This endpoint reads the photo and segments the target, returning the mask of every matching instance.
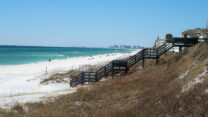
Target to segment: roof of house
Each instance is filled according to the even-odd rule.
[[[190,35],[203,36],[207,36],[208,34],[208,29],[196,28],[191,30],[187,30],[181,33],[184,35]]]

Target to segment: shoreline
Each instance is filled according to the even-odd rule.
[[[54,55],[60,57],[60,56],[64,56],[66,57],[60,58],[55,58],[51,57],[53,58],[48,57],[48,59],[34,61],[26,62],[19,63],[13,64],[8,64],[10,63],[4,64],[4,63],[2,64],[1,62],[0,67],[9,66],[18,66],[22,65],[35,64],[41,63],[48,62],[51,60],[51,61],[58,60],[63,60],[76,58],[80,58],[92,56],[106,55],[109,54],[124,53],[132,52],[140,50],[141,49],[133,49],[129,50],[131,49],[125,49],[129,51],[118,52],[116,51],[117,52],[102,53],[85,55],[72,56],[68,57],[70,56],[66,56],[64,54]],[[35,55],[28,55],[31,56],[37,56]],[[115,50],[117,50],[116,48]]]
[[[0,66],[0,75],[1,73],[0,80],[1,83],[0,88],[0,106],[1,108],[6,107],[10,107],[14,104],[18,102],[19,103],[33,102],[40,101],[44,100],[44,96],[46,98],[53,96],[53,97],[61,94],[63,94],[59,92],[70,93],[76,91],[76,88],[71,88],[68,83],[52,83],[44,85],[41,85],[40,82],[42,80],[49,77],[51,75],[58,73],[63,73],[68,71],[69,70],[73,70],[78,69],[85,70],[84,66],[89,65],[102,65],[106,64],[111,61],[116,59],[120,59],[131,56],[137,53],[139,50],[135,51],[118,53],[106,54],[88,57],[82,57],[72,58],[61,60],[54,60],[50,62],[42,62],[30,64],[18,65]],[[46,73],[47,70],[47,75]]]

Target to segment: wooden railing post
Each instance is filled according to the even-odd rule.
[[[128,66],[127,65],[127,60],[125,63],[126,70],[125,68],[125,73],[127,74],[129,70]]]
[[[73,83],[71,79],[70,82],[71,83],[69,83],[71,87],[73,87],[72,84]]]
[[[183,52],[182,51],[182,46],[179,46],[179,53]]]
[[[173,47],[175,44],[175,39],[173,39],[173,43],[172,41]]]
[[[112,79],[114,76],[114,62],[112,62]]]
[[[106,66],[104,68],[104,75],[106,76],[107,75]]]
[[[144,54],[144,50],[146,49],[143,49],[142,52],[142,68],[144,68],[144,61],[145,63]]]
[[[82,72],[81,79],[81,83],[83,86],[84,82],[84,72]]]
[[[158,49],[156,49],[156,64],[158,65],[159,56],[158,53]]]
[[[97,72],[95,72],[95,81],[98,81]]]

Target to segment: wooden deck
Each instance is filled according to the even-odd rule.
[[[95,72],[83,72],[74,78],[73,77],[70,81],[70,86],[73,87],[74,87],[80,84],[84,84],[86,82],[94,82],[98,81],[103,77],[109,74],[110,73],[112,73],[112,78],[116,70],[117,71],[124,71],[127,73],[130,67],[132,67],[132,66],[140,61],[142,61],[142,66],[144,69],[144,63],[145,59],[155,59],[157,64],[160,57],[162,55],[172,48],[175,47],[191,47],[198,43],[198,38],[184,39],[186,38],[173,38],[169,43],[165,43],[159,47],[157,48],[146,48],[142,50],[136,54],[132,56],[127,59],[123,60],[114,60],[97,71]]]

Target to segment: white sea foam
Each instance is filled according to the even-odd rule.
[[[106,63],[112,60],[117,59],[121,59],[132,55],[136,53],[136,51],[128,53],[119,53],[100,55],[88,57],[84,57],[72,58],[61,60],[54,60],[50,62],[42,62],[31,64],[18,65],[14,65],[0,66],[0,107],[4,107],[9,106],[17,102],[23,103],[33,101],[40,101],[43,97],[47,97],[54,96],[61,94],[68,93],[72,92],[76,90],[76,88],[71,88],[68,84],[60,83],[54,84],[40,85],[40,81],[44,78],[48,76],[49,75],[45,75],[46,71],[49,74],[55,74],[53,73],[63,72],[72,69],[76,69],[84,65],[93,65],[102,63]]]

